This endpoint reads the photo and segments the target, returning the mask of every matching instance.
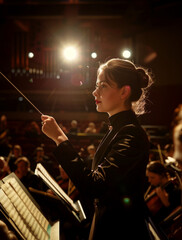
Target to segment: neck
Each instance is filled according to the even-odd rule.
[[[109,117],[110,117],[120,112],[127,111],[133,109],[130,107],[125,107],[127,106],[123,107],[122,107],[116,110],[108,112]]]

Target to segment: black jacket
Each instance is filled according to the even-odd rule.
[[[110,130],[108,131],[98,147],[92,166],[92,170],[87,169],[84,163],[84,160],[77,154],[69,141],[66,141],[60,144],[55,151],[55,156],[80,192],[85,194],[91,198],[95,199],[96,218],[95,223],[94,235],[93,239],[145,239],[149,239],[144,220],[144,202],[143,197],[144,191],[145,171],[148,161],[149,143],[145,131],[141,128],[133,111],[129,110],[118,113],[109,118],[111,125]]]

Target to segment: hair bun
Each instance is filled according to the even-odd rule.
[[[146,88],[147,87],[149,82],[149,78],[148,74],[146,74],[145,70],[141,68],[137,68],[136,70],[137,70],[138,77],[141,89],[142,88]]]

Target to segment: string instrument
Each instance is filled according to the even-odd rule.
[[[150,193],[151,187],[150,185],[144,197],[145,202],[148,208],[152,214],[152,215],[156,215],[157,212],[164,206],[162,202],[156,192],[156,188],[154,188]],[[176,181],[176,177],[170,179],[168,179],[170,180],[166,183],[160,186],[162,189],[166,189],[170,184],[174,184]]]

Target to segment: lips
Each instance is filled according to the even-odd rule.
[[[95,100],[96,104],[98,104],[102,102],[98,100]]]

